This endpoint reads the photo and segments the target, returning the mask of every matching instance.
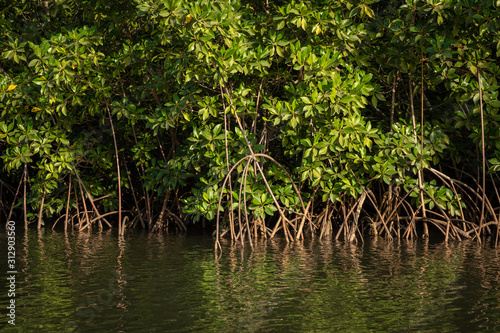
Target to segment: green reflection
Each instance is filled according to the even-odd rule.
[[[218,262],[214,261],[213,238],[200,236],[175,236],[132,233],[119,243],[113,234],[69,235],[52,233],[40,234],[30,232],[18,240],[20,273],[16,332],[193,332],[460,332],[500,331],[499,256],[497,250],[465,242],[458,244],[432,244],[428,242],[388,242],[376,239],[361,246],[325,241],[298,242],[289,244],[279,239],[256,244],[253,253],[250,248],[223,244],[223,256]]]

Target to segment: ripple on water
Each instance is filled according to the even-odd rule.
[[[498,250],[467,243],[450,244],[423,242],[388,242],[384,240],[368,240],[362,245],[345,244],[329,240],[288,243],[281,239],[257,243],[254,250],[224,242],[221,260],[215,261],[213,238],[203,236],[181,236],[129,233],[122,242],[118,242],[114,233],[66,235],[48,232],[42,235],[33,232],[18,241],[18,328],[25,332],[56,332],[74,329],[84,332],[227,332],[231,331],[266,332],[386,332],[462,332],[499,331],[500,305],[499,279],[500,263]]]

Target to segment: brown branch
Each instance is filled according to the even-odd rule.
[[[19,193],[20,188],[24,181],[24,171],[22,175],[17,189],[14,196],[12,203],[11,208],[8,215],[6,222],[6,227],[8,222],[9,222],[13,212],[15,205],[16,200]]]
[[[123,221],[122,220],[122,204],[121,181],[120,166],[119,153],[117,143],[115,130],[114,128],[113,121],[110,109],[109,110],[109,106],[106,102],[106,107],[108,112],[112,133],[114,144],[116,159],[117,168],[118,186],[118,232],[120,237],[124,234],[124,229],[122,225]]]

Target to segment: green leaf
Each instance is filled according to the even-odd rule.
[[[302,96],[301,98],[304,103],[307,104],[312,104],[308,97]]]
[[[344,96],[340,101],[340,102],[345,103],[346,103],[346,104],[354,101],[356,99],[352,96]]]

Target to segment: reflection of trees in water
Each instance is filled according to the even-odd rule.
[[[499,302],[500,290],[499,286],[500,280],[500,256],[498,248],[489,248],[488,246],[478,247],[479,246],[467,248],[466,257],[463,264],[463,270],[464,274],[460,277],[460,282],[468,287],[462,293],[463,299],[466,300],[469,307],[468,313],[472,321],[463,329],[471,329],[497,332],[500,331],[500,307]],[[463,306],[464,302],[454,301],[454,306],[458,307]]]
[[[23,234],[17,245],[18,265],[19,269],[16,301],[18,308],[18,325],[25,331],[59,331],[70,326],[73,330],[80,326],[73,320],[78,319],[89,324],[103,311],[113,307],[118,307],[125,311],[130,304],[125,295],[124,290],[131,276],[124,273],[123,266],[123,258],[126,245],[124,241],[110,242],[110,231],[95,234],[83,233],[74,234],[46,232],[45,230],[29,231]],[[93,285],[84,292],[79,294],[79,286],[93,280]],[[77,315],[79,309],[87,310],[85,318]],[[101,260],[105,257],[110,260]]]
[[[114,267],[116,271],[133,275],[135,280],[113,278],[113,298],[89,325],[78,323],[84,329],[109,327],[99,319],[120,318],[120,327],[127,328],[132,325],[138,329],[142,323],[151,322],[154,329],[164,328],[206,331],[344,331],[358,332],[405,331],[416,332],[477,331],[482,330],[499,331],[499,282],[500,261],[499,250],[478,246],[473,242],[433,244],[429,241],[389,241],[377,238],[358,246],[330,239],[303,241],[290,243],[278,238],[256,242],[253,249],[226,241],[222,244],[224,255],[214,262],[213,240],[209,238],[203,246],[202,240],[191,237],[145,234],[135,240],[112,242],[114,233],[68,235],[42,232],[42,234],[30,233],[18,243],[20,278],[20,318],[34,318],[21,324],[29,330],[43,318],[50,325],[64,325],[78,317],[76,310],[80,303],[109,287],[110,267]],[[95,309],[88,306],[83,310]]]
[[[484,298],[495,293],[498,277],[481,256],[490,257],[489,249],[482,249],[474,252],[475,258],[471,258],[470,249],[478,247],[465,242],[460,244],[432,244],[428,241],[412,241],[390,242],[383,239],[375,239],[364,246],[326,241],[287,243],[274,240],[255,245],[255,251],[237,246],[224,245],[228,260],[218,264],[217,269],[219,275],[217,297],[221,310],[238,309],[237,315],[231,311],[222,311],[221,315],[230,326],[236,322],[256,329],[270,320],[295,329],[314,330],[331,329],[336,330],[349,329],[353,331],[385,330],[406,331],[458,331],[466,318],[462,304],[465,290],[472,281],[483,281],[484,295],[476,294],[478,307],[484,307]],[[482,269],[470,268],[479,275],[473,279],[463,276],[467,265],[481,265]]]

